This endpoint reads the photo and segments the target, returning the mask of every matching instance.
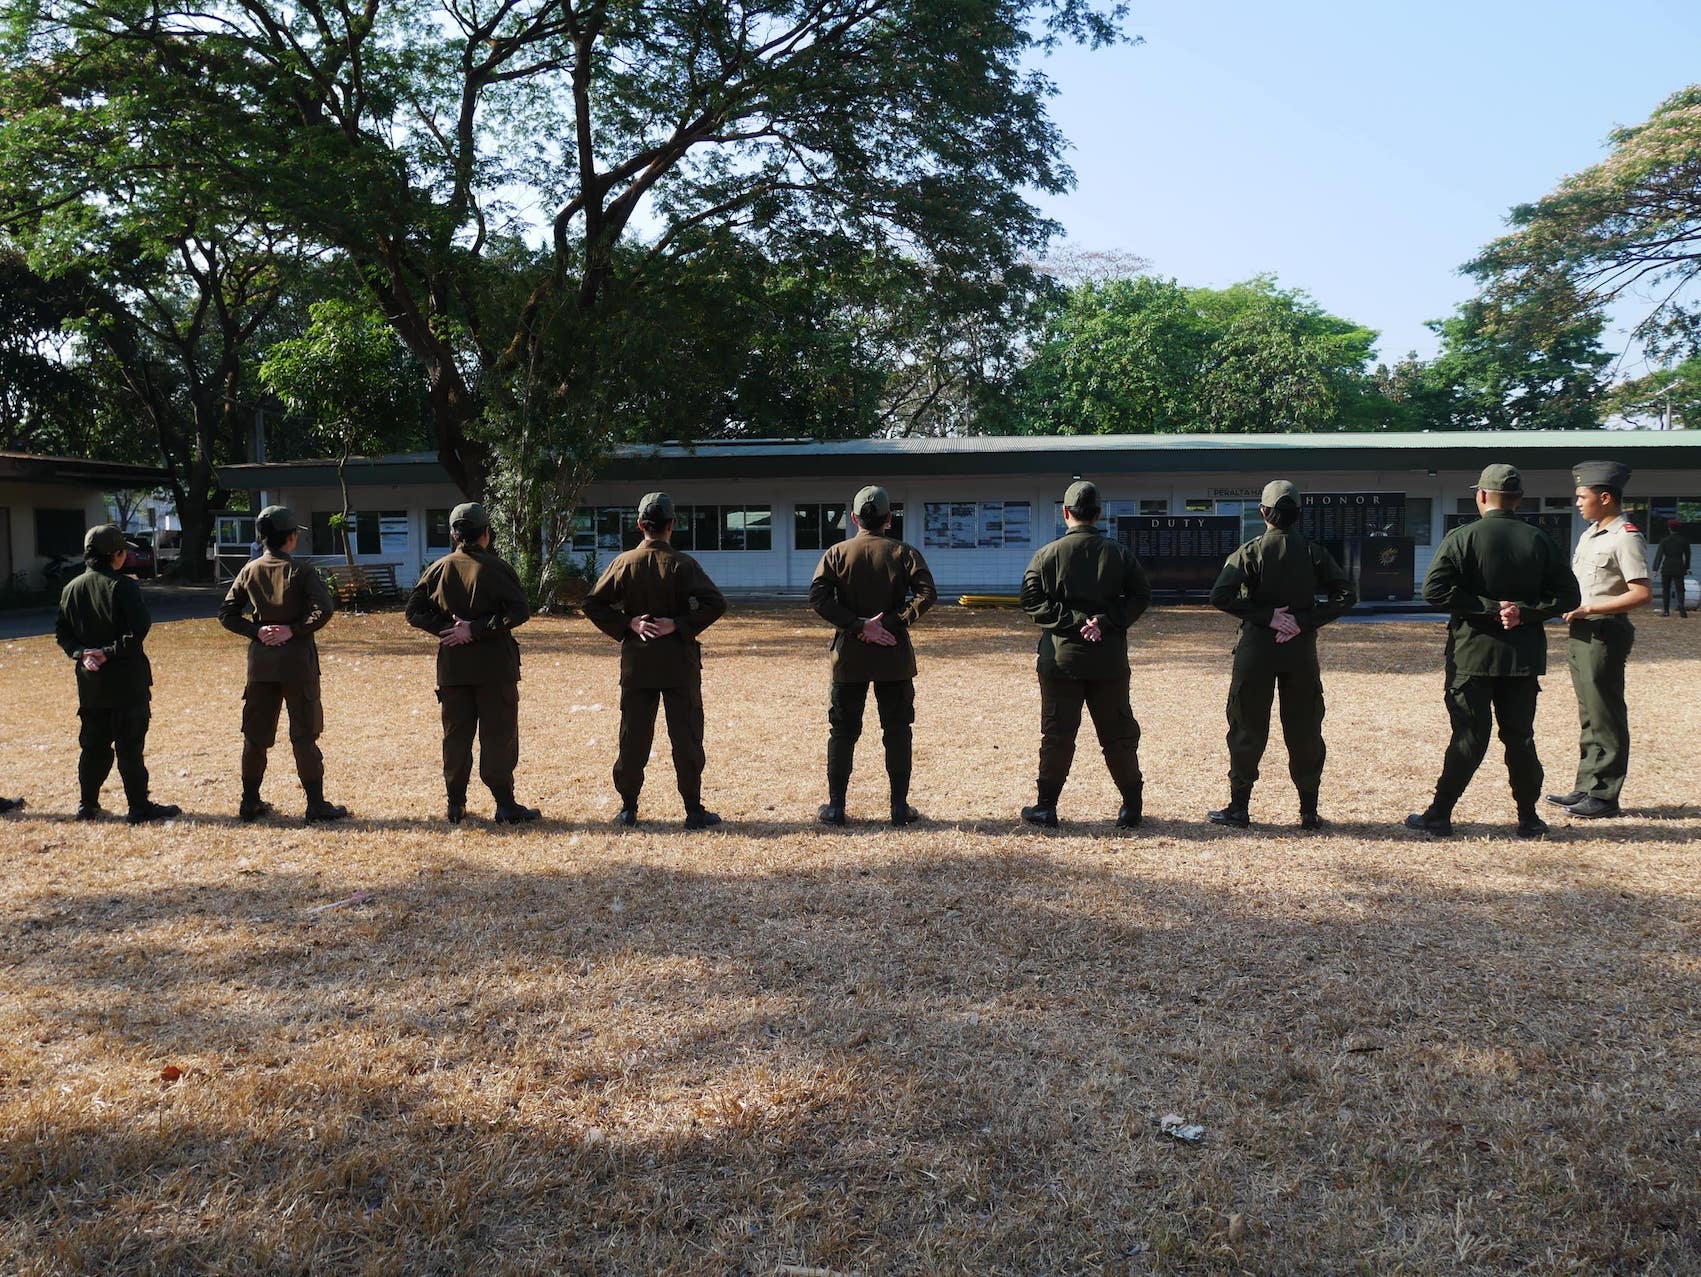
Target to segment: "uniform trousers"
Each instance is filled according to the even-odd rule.
[[[144,760],[145,742],[151,719],[151,703],[145,702],[135,705],[112,708],[83,708],[78,711],[81,722],[79,737],[80,755],[78,772],[81,802],[97,807],[101,788],[111,771],[115,757],[129,806],[137,809],[148,800],[150,779]]]
[[[613,771],[613,783],[625,806],[635,806],[642,788],[653,742],[658,708],[664,708],[679,793],[687,809],[701,806],[701,780],[706,761],[704,745],[705,717],[700,683],[663,688],[621,688],[620,701],[621,714],[616,762]]]
[[[1618,801],[1626,778],[1630,751],[1629,717],[1625,699],[1626,666],[1634,641],[1634,625],[1625,617],[1574,620],[1569,627],[1568,658],[1580,719],[1580,759],[1574,788],[1603,801]]]
[[[1670,613],[1674,594],[1680,616],[1687,617],[1686,594],[1686,578],[1681,576],[1663,575],[1662,580],[1662,612]]]
[[[1112,780],[1125,798],[1132,798],[1143,783],[1138,761],[1140,729],[1130,705],[1130,676],[1125,673],[1113,677],[1088,679],[1040,675],[1041,729],[1037,791],[1040,806],[1054,806],[1068,777],[1072,763],[1084,705],[1089,712]]]
[[[323,756],[316,742],[323,731],[324,719],[318,678],[297,680],[250,682],[245,689],[242,728],[244,740],[240,773],[245,788],[257,788],[265,775],[269,750],[274,743],[281,710],[287,705],[289,717],[289,736],[299,777],[305,788],[322,785],[324,774]]]
[[[892,791],[899,796],[907,795],[912,773],[913,724],[915,720],[913,679],[831,683],[827,764],[829,795],[842,799],[852,774],[855,748],[862,732],[868,691],[872,684],[883,737],[886,769]]]
[[[1487,754],[1495,721],[1498,725],[1513,797],[1520,810],[1533,809],[1541,790],[1543,771],[1535,745],[1534,724],[1539,687],[1537,676],[1477,676],[1450,672],[1445,697],[1453,731],[1435,793],[1435,808],[1450,814]]]
[[[1237,791],[1250,790],[1259,777],[1259,766],[1269,739],[1272,704],[1279,690],[1282,731],[1288,754],[1290,776],[1300,795],[1315,795],[1320,787],[1326,756],[1322,726],[1326,711],[1314,634],[1304,634],[1283,645],[1243,637],[1236,645],[1227,705],[1230,786]]]
[[[472,771],[473,742],[476,734],[479,746],[479,776],[497,799],[512,799],[519,752],[518,719],[519,692],[517,682],[503,681],[439,687],[437,694],[441,705],[443,728],[443,767],[447,794],[452,801],[464,802]]]

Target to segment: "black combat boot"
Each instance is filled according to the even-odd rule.
[[[908,803],[909,778],[906,774],[900,778],[891,778],[889,784],[889,809],[891,825],[900,827],[916,823],[921,819],[917,809]]]
[[[1057,808],[1060,792],[1042,788],[1037,795],[1035,804],[1021,808],[1021,817],[1025,822],[1047,828],[1059,828]]]
[[[1435,837],[1451,837],[1453,833],[1450,810],[1440,808],[1433,804],[1423,812],[1411,814],[1404,820],[1404,827],[1417,832],[1422,832]]]
[[[272,811],[272,805],[261,798],[258,785],[249,785],[245,783],[238,811],[239,820],[245,823],[251,823]]]
[[[350,813],[346,807],[328,802],[324,796],[322,782],[314,784],[303,785],[307,796],[307,802],[304,820],[309,824],[328,823],[347,818]]]
[[[1143,820],[1143,783],[1138,783],[1122,793],[1123,801],[1116,820],[1116,827],[1123,829],[1137,828]]]
[[[722,823],[722,818],[717,814],[706,809],[700,802],[687,807],[683,825],[686,830],[700,830],[713,827]]]
[[[512,790],[505,790],[496,794],[496,807],[493,820],[497,824],[520,824],[533,822],[540,818],[541,810],[526,806],[518,802]]]
[[[1231,796],[1224,808],[1207,812],[1208,822],[1218,825],[1243,829],[1250,827],[1249,807],[1251,792],[1251,786],[1231,785]]]
[[[181,815],[181,808],[176,805],[158,803],[149,799],[130,807],[126,819],[131,824],[153,823],[175,819]]]
[[[22,798],[15,799],[5,798],[0,798],[0,814],[21,810],[26,806],[26,801]]]
[[[631,828],[636,826],[638,822],[638,801],[636,797],[628,798],[623,797],[621,807],[613,817],[613,822],[617,827],[626,828]]]
[[[840,827],[846,825],[846,798],[848,787],[848,776],[843,779],[829,773],[828,784],[829,796],[827,802],[818,808],[817,819],[819,823]]]
[[[1526,839],[1542,839],[1549,833],[1549,826],[1539,815],[1533,802],[1519,805],[1516,831],[1518,837]]]
[[[466,808],[466,795],[464,791],[456,792],[452,791],[447,794],[445,815],[449,823],[458,825],[464,820]]]
[[[1329,823],[1319,814],[1318,792],[1300,793],[1300,812],[1299,829],[1306,831],[1317,831],[1326,828]]]

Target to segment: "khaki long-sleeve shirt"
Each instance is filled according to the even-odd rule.
[[[662,688],[694,685],[701,680],[702,655],[698,636],[725,613],[726,601],[699,563],[664,540],[651,540],[614,558],[587,596],[583,608],[588,619],[621,646],[621,686],[628,688]],[[672,620],[676,628],[672,634],[648,640],[641,639],[629,629],[631,620],[644,615]]]
[[[311,566],[297,563],[287,554],[269,551],[240,568],[219,609],[218,618],[224,628],[250,639],[247,675],[249,683],[306,681],[318,677],[319,666],[315,635],[329,622],[336,606],[319,572]],[[293,637],[280,647],[270,647],[259,640],[259,630],[266,625],[288,625]]]
[[[809,605],[837,630],[832,642],[832,677],[835,682],[893,681],[913,678],[918,670],[909,631],[936,602],[938,589],[922,555],[911,546],[879,533],[863,530],[854,537],[830,547],[823,555],[810,586]],[[882,614],[882,624],[897,640],[896,646],[882,647],[859,640],[864,618]]]

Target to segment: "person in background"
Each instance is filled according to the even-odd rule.
[[[272,809],[259,795],[282,708],[288,707],[292,751],[306,799],[305,821],[312,825],[346,818],[349,810],[324,798],[324,760],[317,743],[324,727],[316,633],[330,621],[335,605],[321,577],[313,567],[296,563],[291,557],[299,541],[299,528],[287,507],[271,506],[260,513],[255,523],[266,552],[239,570],[217,615],[222,627],[250,639],[242,716],[241,797],[238,814],[241,821],[252,822]]]
[[[618,826],[634,827],[658,710],[664,706],[677,784],[684,808],[684,828],[698,830],[721,824],[721,817],[702,805],[701,781],[705,763],[705,725],[701,681],[702,655],[698,636],[726,612],[725,599],[696,560],[671,546],[676,507],[667,492],[653,492],[642,497],[636,510],[643,543],[613,559],[582,605],[587,618],[620,646],[620,726],[613,782],[622,804],[614,820]]]
[[[1660,575],[1662,588],[1661,617],[1670,618],[1672,599],[1675,592],[1680,619],[1687,619],[1686,580],[1691,561],[1691,548],[1678,520],[1674,519],[1668,522],[1668,533],[1655,548],[1651,569]]]
[[[903,826],[920,818],[907,799],[911,783],[916,661],[909,631],[938,599],[933,577],[919,551],[887,534],[892,521],[890,497],[882,487],[870,485],[858,491],[851,510],[859,531],[854,537],[829,547],[819,562],[808,594],[811,607],[837,630],[832,643],[827,760],[828,801],[817,810],[820,822],[842,827],[855,748],[861,734],[869,689],[873,688],[883,735],[892,825]]]
[[[105,816],[99,794],[116,758],[128,805],[127,820],[133,824],[173,819],[182,813],[180,807],[153,802],[144,755],[151,714],[152,669],[143,645],[152,622],[139,584],[119,571],[129,547],[119,527],[109,524],[89,529],[85,538],[85,571],[65,585],[60,598],[55,629],[57,643],[75,665],[80,717],[79,802],[76,819],[93,820]]]
[[[444,771],[448,821],[456,825],[464,819],[476,734],[479,746],[479,775],[495,799],[496,824],[525,823],[539,819],[540,811],[516,801],[515,778],[519,753],[518,707],[522,657],[512,631],[530,619],[529,601],[517,574],[492,548],[489,518],[481,505],[463,502],[450,515],[451,552],[428,565],[410,595],[405,612],[408,623],[437,637],[437,694],[442,710]]]
[[[1133,551],[1097,528],[1102,509],[1099,491],[1091,481],[1075,481],[1064,496],[1065,535],[1036,551],[1024,574],[1019,603],[1040,630],[1036,665],[1041,699],[1041,734],[1036,803],[1021,810],[1023,820],[1049,829],[1058,825],[1057,805],[1072,764],[1083,707],[1090,711],[1106,763],[1123,800],[1115,822],[1119,828],[1137,828],[1143,815],[1143,778],[1138,764],[1139,725],[1131,709],[1128,631],[1150,603],[1152,588]]]
[[[1451,613],[1445,655],[1445,696],[1452,732],[1432,801],[1425,811],[1407,816],[1405,827],[1437,837],[1452,836],[1451,813],[1486,756],[1496,719],[1517,814],[1516,833],[1523,838],[1543,838],[1549,829],[1536,810],[1544,774],[1533,737],[1540,676],[1546,672],[1547,640],[1542,623],[1577,606],[1580,591],[1559,547],[1546,533],[1516,517],[1523,492],[1520,471],[1506,463],[1485,467],[1475,488],[1479,518],[1448,533],[1438,548],[1422,585],[1426,603]]]
[[[1576,507],[1592,526],[1582,534],[1573,556],[1573,568],[1583,594],[1579,605],[1564,616],[1569,625],[1568,659],[1580,720],[1579,764],[1573,791],[1547,798],[1576,818],[1616,817],[1628,767],[1630,736],[1625,690],[1626,668],[1636,632],[1628,613],[1652,601],[1645,536],[1623,513],[1623,494],[1631,469],[1612,461],[1591,461],[1574,467]]]
[[[1259,505],[1267,531],[1231,553],[1211,591],[1210,604],[1241,619],[1227,703],[1230,797],[1225,808],[1207,813],[1211,823],[1244,828],[1250,824],[1249,802],[1269,736],[1272,703],[1279,688],[1281,720],[1291,777],[1298,792],[1301,829],[1318,830],[1326,824],[1319,813],[1319,792],[1327,752],[1322,730],[1325,706],[1317,649],[1317,631],[1349,610],[1358,600],[1350,579],[1328,551],[1296,529],[1301,516],[1298,490],[1291,482],[1276,479],[1264,487]]]

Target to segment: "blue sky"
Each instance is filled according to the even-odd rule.
[[[1039,203],[1082,248],[1122,249],[1150,259],[1154,271],[1192,285],[1221,286],[1266,270],[1311,293],[1328,309],[1380,330],[1380,357],[1435,350],[1423,321],[1443,316],[1474,290],[1456,268],[1502,229],[1508,208],[1546,193],[1563,176],[1603,157],[1610,128],[1640,121],[1670,92],[1701,78],[1701,3],[1478,1],[1327,3],[1139,3],[1128,24],[1146,43],[1105,50],[1062,49],[1043,64],[1060,89],[1050,108],[1069,142],[1077,189]],[[1645,371],[1639,352],[1630,354],[1623,375]],[[1626,345],[1621,330],[1606,337],[1615,355]]]

